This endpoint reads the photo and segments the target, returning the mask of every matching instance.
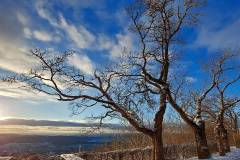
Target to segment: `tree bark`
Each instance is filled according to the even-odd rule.
[[[217,143],[218,151],[220,156],[225,156],[225,151],[222,139],[220,125],[216,125],[216,127],[214,129],[215,136]]]
[[[197,153],[199,159],[206,159],[211,157],[211,154],[210,154],[208,145],[206,136],[205,131],[205,124],[203,121],[201,125],[197,125],[194,127],[195,141],[196,141]]]
[[[152,140],[152,147],[153,145],[152,154],[152,160],[155,160],[156,159],[155,155],[156,149],[155,137],[153,137]]]
[[[236,114],[234,114],[233,120],[232,124],[233,122],[233,135],[234,143],[237,148],[240,148],[240,145],[237,139],[237,138],[239,134],[238,123],[238,119]]]
[[[216,128],[220,131],[218,131],[219,133],[217,134],[220,134],[220,137],[218,137],[218,141],[221,141],[221,144],[219,144],[219,148],[220,147],[224,149],[224,153],[226,153],[230,152],[230,148],[228,136],[228,132],[224,126],[224,112],[220,112],[222,113],[219,115],[221,117],[217,118]],[[221,155],[220,153],[223,152],[219,150],[219,153]]]
[[[154,128],[154,136],[152,138],[154,147],[153,152],[153,160],[162,160],[166,159],[164,157],[163,140],[162,134],[163,130],[163,120],[167,105],[166,104],[166,95],[167,97],[166,90],[165,93],[164,91],[160,97],[160,103],[159,110],[156,114],[154,120],[155,121]]]
[[[156,114],[155,121],[155,132],[153,137],[152,138],[153,146],[153,150],[152,154],[153,156],[153,160],[165,160],[164,154],[163,141],[162,133],[163,131],[162,124],[163,120],[163,116],[165,112],[166,106],[163,105],[163,107],[161,107],[159,112]]]
[[[223,125],[221,129],[221,134],[223,143],[224,149],[226,153],[230,152],[230,148],[228,136],[228,132]]]
[[[164,157],[164,152],[163,143],[162,134],[161,132],[158,134],[157,134],[152,138],[153,144],[152,160],[162,160],[166,159]],[[162,135],[158,135],[160,134]]]

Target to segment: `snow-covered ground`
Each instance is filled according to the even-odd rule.
[[[84,160],[82,158],[75,156],[77,155],[71,154],[63,154],[60,156],[66,160]]]
[[[218,154],[214,154],[213,153],[212,158],[206,159],[204,160],[240,160],[240,150],[239,148],[231,147],[231,152],[226,154],[226,156],[219,156]],[[197,160],[199,159],[195,157],[193,158],[187,159],[190,160]],[[202,158],[201,160],[203,160]]]

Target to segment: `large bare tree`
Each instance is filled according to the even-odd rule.
[[[17,80],[23,82],[32,89],[54,96],[57,96],[59,101],[72,101],[76,108],[82,110],[93,107],[104,107],[104,113],[96,117],[102,119],[106,117],[119,117],[124,119],[138,131],[148,136],[152,139],[153,147],[153,160],[164,160],[163,140],[162,135],[164,115],[167,107],[168,85],[170,79],[169,72],[171,64],[175,59],[175,55],[174,51],[178,48],[179,43],[178,34],[187,24],[189,26],[196,22],[196,14],[191,10],[199,6],[199,1],[189,0],[137,0],[127,9],[132,21],[131,30],[136,34],[139,44],[137,51],[125,55],[118,61],[116,65],[110,65],[103,70],[97,70],[91,75],[87,75],[74,68],[68,62],[68,57],[71,56],[72,52],[50,56],[47,52],[37,49],[32,51],[32,56],[38,60],[35,67],[31,69],[30,74],[21,75]],[[203,99],[205,95],[200,98]]]

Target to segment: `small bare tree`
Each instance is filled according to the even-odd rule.
[[[231,132],[232,131],[233,134],[232,134],[235,146],[239,148],[240,146],[239,142],[237,141],[240,141],[236,138],[238,137],[240,133],[239,132],[239,121],[240,113],[238,109],[239,107],[239,105],[235,105],[235,106],[227,110],[226,112],[227,122],[231,125],[228,125],[228,130],[229,128]]]
[[[229,109],[233,108],[236,104],[240,102],[240,100],[237,96],[233,98],[233,95],[230,95],[228,91],[238,82],[240,81],[239,67],[240,67],[238,64],[236,64],[235,60],[239,58],[239,54],[232,54],[231,52],[227,51],[217,58],[213,64],[213,70],[215,70],[219,72],[219,73],[216,79],[216,89],[217,91],[214,98],[212,99],[214,104],[210,108],[207,104],[207,107],[203,109],[214,119],[215,123],[215,128],[214,128],[216,139],[217,141],[219,154],[222,156],[225,155],[226,152],[230,152],[230,147],[228,137],[228,133],[226,127],[224,126],[225,118],[225,114]]]
[[[213,55],[213,60],[207,65],[211,78],[211,83],[207,89],[200,94],[194,94],[193,103],[189,99],[189,95],[184,99],[176,99],[179,95],[175,93],[180,90],[180,87],[176,87],[179,89],[171,89],[169,86],[168,95],[168,99],[170,103],[173,107],[180,115],[186,123],[192,127],[195,134],[198,155],[200,159],[209,156],[210,156],[206,137],[205,132],[205,123],[202,117],[206,112],[214,119],[216,126],[215,130],[217,141],[218,139],[219,153],[222,155],[226,154],[224,152],[230,150],[227,137],[227,131],[224,127],[224,115],[225,111],[233,106],[240,101],[239,100],[230,96],[225,95],[226,90],[230,88],[233,84],[239,81],[240,77],[239,75],[237,76],[238,72],[234,72],[235,78],[231,79],[233,75],[229,75],[229,71],[236,71],[236,66],[233,66],[233,60],[237,56],[226,51],[225,53],[219,56],[215,57]],[[216,90],[219,96],[215,97],[215,100],[211,99],[213,102],[209,104],[209,97],[206,96],[211,92]],[[193,106],[193,109],[190,108],[190,113],[186,112],[189,106]],[[211,110],[211,104],[213,109],[215,107],[215,111]],[[193,115],[190,114],[195,112],[195,114]]]
[[[171,105],[179,114],[184,121],[192,128],[193,132],[194,132],[196,145],[198,158],[202,159],[211,157],[209,150],[205,130],[205,121],[202,116],[202,109],[205,104],[205,100],[207,99],[207,95],[213,90],[216,84],[216,77],[218,73],[216,72],[212,72],[211,77],[212,78],[209,87],[199,93],[191,92],[188,94],[179,94],[181,87],[182,86],[176,87],[178,89],[174,89],[174,87],[169,87],[168,92],[168,100]]]

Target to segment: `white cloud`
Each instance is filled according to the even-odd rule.
[[[78,47],[82,49],[83,48],[87,48],[91,46],[95,40],[94,34],[93,36],[84,26],[81,26],[78,28],[72,24],[69,24],[66,20],[61,14],[60,16],[60,22],[59,24],[62,29],[66,32],[69,37],[76,45]]]
[[[239,33],[240,19],[238,19],[232,23],[220,28],[221,29],[217,29],[213,27],[209,29],[207,24],[205,28],[201,28],[198,35],[196,42],[195,42],[197,46],[206,47],[210,50],[215,50],[227,48],[231,48],[235,49],[239,48],[239,44],[240,38]]]
[[[30,66],[34,61],[30,56],[29,57],[25,48],[29,48],[28,47],[22,44],[21,45],[16,43],[13,45],[12,44],[0,39],[0,68],[14,72],[19,73],[21,73],[29,71]]]
[[[75,67],[76,68],[85,73],[90,75],[93,74],[94,70],[94,66],[92,61],[85,55],[74,54],[70,57],[69,58],[69,63]]]
[[[21,14],[23,13],[17,12],[16,14],[19,21],[22,25],[27,25],[28,23],[28,17],[27,19],[26,15]]]
[[[52,41],[53,39],[49,33],[42,31],[35,30],[34,32],[33,30],[33,34],[34,38],[38,39],[36,40],[44,41],[49,42],[47,41]]]
[[[29,39],[32,37],[32,33],[30,29],[26,27],[23,28],[24,37],[28,38]]]
[[[52,96],[50,96],[46,94],[39,92],[34,92],[33,90],[21,87],[25,85],[24,83],[12,83],[10,84],[6,82],[1,82],[0,91],[0,96],[8,97],[17,99],[26,100],[34,102],[39,101],[46,101],[46,100],[55,102],[56,101],[56,97]]]
[[[185,78],[186,82],[190,83],[194,83],[198,80],[196,78],[192,77],[187,77]]]
[[[30,29],[29,24],[29,18],[26,18],[28,17],[19,12],[16,13],[18,21],[22,24],[23,28],[22,30],[25,38],[31,39],[34,38],[38,40],[48,42],[56,39],[57,38],[52,38],[51,34],[47,33],[46,31],[38,30],[34,30]],[[47,14],[44,14],[44,11],[43,10],[39,10],[39,15],[43,16],[43,17],[45,16],[45,18]],[[41,3],[39,0],[38,3],[41,4]]]
[[[60,42],[61,41],[61,37],[57,35],[56,34],[53,38],[54,41],[56,42]]]
[[[75,26],[75,25],[68,23],[61,13],[60,15],[59,13],[59,20],[56,19],[58,18],[53,18],[53,16],[51,16],[51,14],[43,1],[37,1],[36,5],[36,9],[38,14],[41,18],[45,19],[54,27],[62,29],[67,35],[72,42],[74,42],[75,46],[81,49],[84,49],[90,47],[95,41],[95,36],[90,32],[83,26],[81,25],[78,27]]]
[[[112,58],[116,58],[120,56],[125,52],[127,53],[131,51],[132,49],[133,44],[131,36],[127,35],[119,34],[117,34],[117,43],[115,45],[114,44],[110,50],[110,55]]]
[[[112,48],[115,44],[113,40],[108,37],[109,36],[103,35],[102,34],[98,36],[98,42],[96,48],[99,49],[104,50],[108,50]]]
[[[58,26],[58,25],[55,19],[50,16],[50,12],[48,11],[44,2],[45,1],[37,1],[35,5],[36,9],[37,12],[40,17],[47,20],[50,24],[54,26]]]
[[[121,34],[117,34],[116,36],[116,40],[113,39],[103,34],[98,35],[100,36],[95,36],[86,28],[82,25],[77,26],[67,21],[64,16],[60,13],[58,18],[54,18],[50,11],[52,9],[43,2],[45,1],[38,1],[36,4],[36,8],[39,16],[42,18],[47,20],[52,26],[60,29],[65,32],[68,37],[70,41],[74,42],[74,47],[81,49],[100,50],[106,50],[109,52],[110,58],[116,58],[122,55],[123,53],[130,52],[133,47],[132,37],[131,37],[129,33]],[[122,10],[117,16],[115,14],[115,16],[120,18],[120,13],[124,13],[123,12]],[[73,4],[77,3],[74,0]],[[123,17],[121,21],[125,21],[123,19]]]
[[[26,27],[23,28],[24,37],[30,39],[34,38],[35,39],[41,41],[48,42],[53,41],[58,42],[62,39],[58,36],[53,36],[49,33],[44,31],[37,30],[31,31],[30,28]]]
[[[96,49],[101,50],[107,50],[109,53],[110,58],[115,59],[119,57],[125,53],[129,53],[133,48],[133,42],[132,38],[130,34],[118,34],[116,35],[116,39],[115,41],[107,36],[103,35],[99,35],[98,38],[97,44],[96,45]]]
[[[9,7],[5,8],[1,10],[0,11],[2,16],[0,16],[0,23],[1,21],[0,30],[0,68],[4,70],[10,71],[18,73],[21,73],[29,71],[30,65],[35,62],[28,54],[29,53],[30,45],[24,38],[26,35],[30,38],[32,33],[31,32],[29,28],[27,27],[30,23],[28,15],[22,10],[21,9],[17,10],[13,7],[13,8]],[[4,9],[5,9],[9,12],[4,11]]]
[[[118,25],[122,26],[121,27],[126,29],[127,28],[128,30],[128,27],[125,26],[129,26],[131,23],[131,21],[129,21],[129,17],[127,13],[125,8],[122,8],[122,9],[116,12],[114,16],[115,20],[116,18],[118,22],[117,26]]]

